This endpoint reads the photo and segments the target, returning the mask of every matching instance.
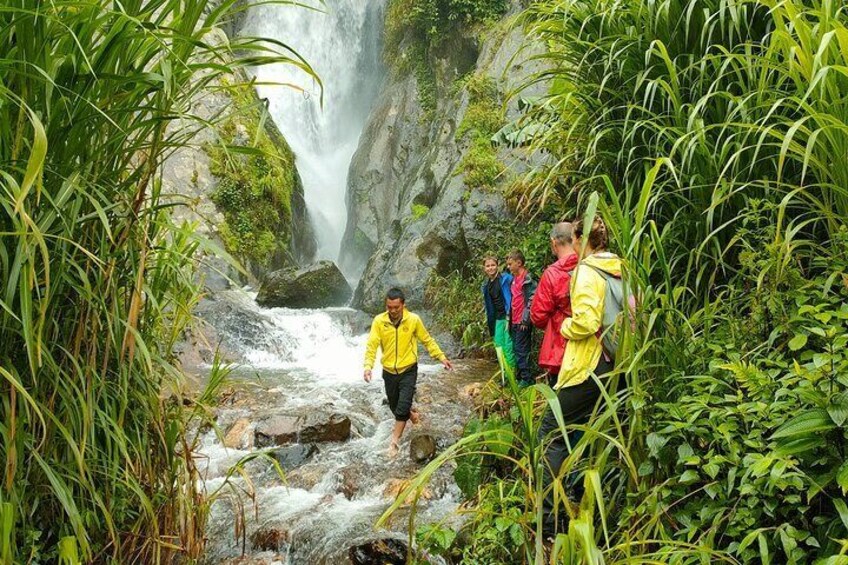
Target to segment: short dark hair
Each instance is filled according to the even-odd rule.
[[[386,300],[393,300],[400,299],[401,303],[405,303],[405,294],[401,289],[396,287],[392,287],[387,291],[386,296]]]
[[[526,264],[526,260],[524,255],[519,249],[514,249],[508,254],[507,259],[515,260],[520,262],[522,266]]]

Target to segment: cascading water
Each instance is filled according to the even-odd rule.
[[[212,498],[205,563],[335,564],[348,562],[350,547],[383,538],[405,540],[407,523],[403,512],[382,532],[374,532],[374,522],[393,501],[399,486],[420,468],[408,457],[411,433],[424,433],[442,449],[457,439],[472,410],[458,399],[463,386],[489,374],[490,367],[466,363],[448,374],[424,355],[419,363],[417,404],[425,421],[403,437],[399,457],[390,460],[385,453],[393,422],[385,402],[379,367],[375,367],[375,381],[366,384],[362,377],[362,364],[370,316],[345,307],[316,310],[261,309],[250,292],[235,290],[214,294],[200,312],[229,358],[237,362],[230,395],[223,398],[217,416],[218,433],[205,431],[197,457],[201,471],[201,489]],[[241,34],[272,38],[290,46],[309,61],[323,82],[324,107],[319,104],[320,90],[310,77],[290,64],[256,69],[259,95],[269,100],[271,115],[293,149],[304,186],[304,195],[319,244],[318,258],[336,260],[346,222],[345,194],[349,164],[381,82],[380,46],[384,0],[329,0],[317,11],[294,5],[251,5]],[[456,508],[460,497],[449,468],[435,473],[416,518],[418,523],[442,520]],[[316,438],[314,430],[323,426],[332,436]],[[285,482],[276,473],[276,463],[285,470]],[[243,554],[254,560],[238,561]]]
[[[442,448],[456,440],[471,413],[470,406],[458,400],[463,386],[489,374],[490,366],[467,361],[448,374],[436,363],[422,356],[417,401],[425,421],[404,435],[398,458],[387,458],[386,447],[393,423],[384,396],[381,378],[366,384],[362,378],[362,362],[370,316],[348,308],[312,310],[266,309],[256,306],[253,293],[235,290],[218,293],[200,314],[215,329],[229,355],[239,363],[232,376],[231,394],[225,397],[218,410],[217,426],[226,439],[211,431],[204,434],[197,458],[201,471],[201,488],[208,494],[218,493],[210,515],[205,563],[230,563],[243,554],[259,559],[248,563],[315,564],[347,563],[349,547],[380,538],[406,539],[407,514],[401,513],[384,532],[374,532],[374,522],[393,500],[399,486],[421,467],[409,460],[408,445],[413,434],[429,433]],[[350,420],[350,439],[343,441],[298,441],[265,446],[265,452],[286,470],[286,481],[280,479],[270,459],[257,459],[245,465],[242,472],[232,472],[238,462],[259,452],[261,433],[276,418],[292,417],[320,419],[339,414]],[[436,473],[424,495],[416,517],[417,523],[434,522],[451,515],[461,499],[448,467]]]
[[[283,64],[259,68],[256,72],[260,97],[268,98],[271,114],[295,153],[299,172],[303,181],[305,199],[318,241],[318,258],[336,261],[347,218],[345,195],[349,165],[383,76],[380,53],[384,0],[328,0],[325,5],[315,4],[318,9],[312,10],[296,5],[258,5],[250,8],[242,33],[252,36],[272,38],[288,45],[307,60],[322,80],[324,100],[321,108],[319,85],[303,71],[292,65]]]

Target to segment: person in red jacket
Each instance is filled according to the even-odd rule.
[[[561,365],[565,347],[565,338],[561,336],[560,329],[564,320],[572,314],[570,300],[571,275],[578,262],[578,257],[572,243],[573,224],[566,222],[554,224],[551,233],[551,249],[557,260],[546,269],[539,281],[536,292],[531,304],[530,317],[533,324],[544,331],[539,357],[539,366],[547,371],[549,384],[555,383]]]

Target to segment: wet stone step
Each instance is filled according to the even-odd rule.
[[[309,443],[340,442],[347,441],[351,434],[351,421],[347,416],[336,414],[310,414],[305,416],[287,415],[276,415],[261,421],[257,424],[254,433],[254,445],[259,448],[285,445],[295,443]]]

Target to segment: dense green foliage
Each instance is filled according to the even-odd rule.
[[[469,137],[470,146],[464,153],[456,171],[464,175],[465,184],[470,188],[494,188],[495,184],[504,173],[505,168],[498,158],[496,150],[490,138],[503,126],[503,110],[499,92],[493,79],[485,76],[473,75],[464,83],[468,94],[468,106],[456,133],[457,141]]]
[[[507,11],[508,5],[507,0],[390,0],[388,7],[385,28],[385,51],[391,62],[396,60],[404,47],[403,42],[406,37],[420,45],[426,54],[453,33],[469,28],[477,24],[495,21]]]
[[[194,226],[173,226],[158,177],[163,159],[173,150],[190,142],[190,128],[168,128],[178,118],[192,121],[191,98],[248,60],[231,60],[230,47],[253,63],[290,62],[308,68],[288,51],[278,53],[240,38],[225,48],[206,43],[206,32],[233,9],[234,2],[225,0],[214,10],[203,0],[159,0],[34,2],[11,0],[0,11],[0,202],[2,295],[0,299],[0,463],[0,560],[4,563],[155,563],[199,555],[208,503],[196,490],[198,476],[192,454],[194,436],[187,431],[204,415],[208,394],[184,402],[182,377],[171,352],[200,293],[193,282]]]
[[[554,215],[597,205],[627,266],[627,282],[640,294],[642,314],[620,351],[616,375],[604,381],[609,395],[562,471],[582,470],[587,494],[566,507],[570,526],[546,549],[539,534],[538,446],[530,450],[541,407],[531,397],[548,392],[547,388],[511,395],[513,432],[507,477],[490,474],[471,504],[490,519],[477,517],[450,540],[437,527],[421,534],[435,551],[474,563],[465,552],[471,536],[512,523],[522,524],[524,543],[501,545],[497,563],[542,562],[548,552],[557,563],[645,562],[678,563],[848,563],[848,468],[845,464],[848,405],[848,364],[843,350],[848,340],[848,249],[846,243],[848,180],[842,163],[848,143],[848,12],[841,1],[751,0],[543,0],[531,5],[525,21],[528,33],[546,43],[548,51],[536,59],[546,67],[534,79],[547,81],[550,96],[535,103],[517,129],[546,162],[524,182],[523,202],[530,208],[554,201],[561,203]],[[488,447],[492,432],[472,433],[432,465],[478,452],[505,459]],[[490,485],[502,482],[510,497]]]
[[[293,154],[280,134],[273,136],[265,109],[256,96],[252,84],[231,85],[227,84],[233,99],[232,111],[217,129],[222,143],[205,147],[210,159],[210,171],[219,177],[219,183],[212,199],[225,216],[225,222],[219,229],[227,249],[237,257],[267,269],[274,258],[285,258],[291,231],[291,200],[298,183]],[[238,139],[249,134],[253,139]]]
[[[426,116],[431,116],[436,107],[439,88],[439,78],[433,64],[435,52],[445,47],[449,52],[451,41],[469,33],[475,28],[493,23],[508,10],[508,0],[389,0],[385,21],[384,58],[393,71],[402,74],[413,73],[416,79],[420,102]]]

